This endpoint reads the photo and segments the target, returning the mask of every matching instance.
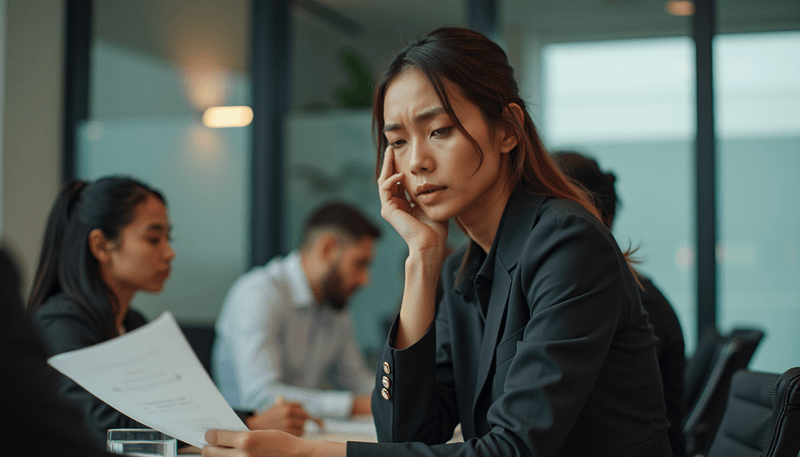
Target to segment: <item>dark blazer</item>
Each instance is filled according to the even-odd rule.
[[[50,356],[91,346],[108,340],[101,328],[82,305],[64,293],[60,293],[49,298],[34,314],[33,321],[44,339]],[[57,379],[58,391],[62,396],[82,410],[83,414],[87,417],[94,436],[98,442],[105,443],[107,430],[111,428],[143,428],[143,425],[121,413],[96,397],[65,376],[53,370]],[[127,332],[145,325],[146,321],[142,315],[130,309],[124,321]]]
[[[109,456],[100,445],[89,439],[90,433],[78,409],[64,403],[57,393],[56,384],[46,360],[45,348],[25,314],[19,291],[18,276],[16,269],[5,253],[0,250],[0,368],[0,427],[5,438],[0,455],[29,456],[96,457]]]
[[[463,456],[637,456],[658,457],[670,455],[663,393],[655,353],[656,340],[639,299],[638,286],[613,236],[597,219],[575,202],[516,192],[508,202],[491,250],[486,254],[473,242],[463,273],[453,289],[464,250],[447,259],[442,271],[445,289],[434,324],[419,342],[404,350],[392,349],[395,324],[383,352],[372,407],[380,442],[403,444],[348,443],[348,456],[458,455]],[[444,445],[460,422],[465,442]]]
[[[667,418],[671,425],[668,433],[674,457],[683,457],[685,453],[685,438],[683,432],[683,423],[685,415],[683,387],[684,383],[685,359],[685,348],[683,335],[679,320],[674,310],[666,298],[648,277],[640,277],[641,286],[640,293],[642,304],[649,316],[649,322],[653,325],[654,333],[658,340],[656,352],[662,380],[666,405]]]

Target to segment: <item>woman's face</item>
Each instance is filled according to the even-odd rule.
[[[507,154],[517,142],[506,139],[505,130],[492,128],[485,121],[479,108],[464,97],[455,85],[446,81],[446,86],[453,110],[465,129],[479,144],[483,153],[483,163],[473,143],[457,129],[445,111],[432,86],[423,74],[411,66],[392,81],[387,88],[384,100],[384,133],[395,156],[395,171],[404,173],[403,185],[415,204],[419,205],[431,220],[442,221],[455,217],[470,219],[476,217],[489,205],[495,204],[499,196],[506,193],[508,180]]]
[[[157,197],[151,195],[135,207],[133,220],[121,230],[119,240],[109,249],[108,260],[103,266],[105,271],[104,278],[113,291],[119,293],[133,293],[140,290],[151,292],[159,292],[170,274],[171,263],[175,255],[170,245],[170,227],[166,207]]]

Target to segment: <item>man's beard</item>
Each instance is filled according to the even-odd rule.
[[[350,295],[343,290],[343,280],[338,268],[338,264],[334,264],[324,278],[321,285],[321,289],[324,301],[336,311],[341,311],[346,307],[347,301]]]

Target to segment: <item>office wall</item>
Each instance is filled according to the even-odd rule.
[[[191,107],[185,91],[183,71],[176,63],[101,40],[95,40],[92,47],[91,119],[81,125],[78,137],[77,174],[91,180],[111,173],[129,175],[144,181],[163,192],[167,200],[176,257],[173,264],[172,276],[161,293],[155,295],[139,293],[132,304],[151,320],[168,309],[182,322],[213,322],[229,286],[247,267],[248,256],[250,128],[212,129],[202,126],[200,112]],[[249,79],[242,75],[230,74],[228,105],[249,104]]]
[[[23,294],[27,294],[38,254],[43,229],[49,209],[59,189],[61,180],[61,131],[64,18],[64,0],[27,0],[5,2],[5,27],[4,92],[2,150],[2,227],[4,238],[15,246],[23,272]]]
[[[179,70],[174,64],[103,41],[96,41],[93,47],[92,119],[80,128],[78,175],[91,179],[114,172],[134,175],[163,191],[168,201],[176,254],[172,277],[161,294],[137,294],[133,305],[151,319],[168,309],[181,321],[214,322],[229,285],[248,267],[249,181],[249,128],[211,129],[202,126],[197,115],[181,95]],[[294,110],[286,122],[287,229],[290,249],[297,245],[300,230],[309,212],[319,204],[332,199],[346,200],[361,208],[385,233],[377,251],[371,285],[354,297],[352,307],[358,341],[363,349],[373,351],[383,343],[382,322],[398,305],[405,244],[380,217],[374,177],[374,154],[370,134],[370,110],[325,109],[308,111]],[[232,90],[232,103],[248,104],[249,79],[238,75]],[[306,94],[307,99],[335,103],[330,93],[347,79],[342,82],[329,82],[326,89]],[[297,64],[318,63],[314,59],[306,57]]]

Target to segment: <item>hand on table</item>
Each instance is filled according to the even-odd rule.
[[[333,457],[344,457],[346,453],[346,444],[320,441],[313,441],[305,440],[281,431],[267,430],[236,432],[221,430],[209,430],[205,435],[205,440],[211,445],[203,447],[202,452],[203,457],[266,457],[307,456],[311,455]]]
[[[371,395],[362,395],[354,398],[351,414],[352,416],[365,415],[371,415]]]
[[[296,436],[301,436],[304,429],[305,422],[309,420],[313,421],[323,429],[323,423],[321,419],[312,416],[304,410],[300,403],[283,401],[280,397],[275,405],[264,411],[250,417],[245,420],[247,426],[252,430],[280,430]]]

